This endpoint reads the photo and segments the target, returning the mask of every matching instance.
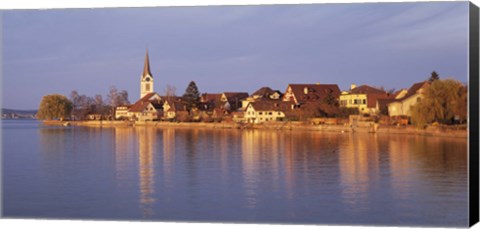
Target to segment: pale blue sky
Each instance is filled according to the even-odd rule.
[[[400,89],[408,87],[413,83],[426,79],[434,69],[443,77],[453,77],[463,82],[467,82],[468,44],[468,2],[420,3],[317,4],[309,5],[183,7],[103,9],[29,10],[3,11],[3,56],[2,95],[4,108],[27,109],[36,109],[42,97],[47,94],[56,93],[67,95],[74,89],[91,96],[101,94],[105,97],[110,86],[128,90],[131,103],[139,99],[139,82],[143,67],[145,51],[148,46],[156,91],[163,95],[166,84],[176,86],[178,95],[182,95],[189,81],[195,80],[201,92],[245,91],[251,93],[264,85],[283,91],[289,83],[335,83],[344,91],[352,83]]]

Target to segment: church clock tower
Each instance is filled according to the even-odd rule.
[[[150,71],[149,58],[148,54],[148,50],[147,50],[145,58],[143,73],[141,77],[141,81],[140,86],[141,86],[140,91],[140,98],[142,98],[149,93],[155,92],[154,91],[153,85],[154,87],[153,77]]]

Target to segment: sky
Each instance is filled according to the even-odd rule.
[[[233,6],[170,7],[89,9],[23,10],[6,10],[2,12],[3,40],[2,107],[14,109],[37,109],[43,95],[58,93],[68,96],[73,89],[92,97],[98,93],[105,97],[111,86],[128,91],[130,102],[135,102],[140,96],[140,82],[146,50],[148,49],[156,93],[164,94],[167,84],[177,88],[176,95],[182,95],[190,81],[195,81],[201,93],[219,93],[229,91],[243,91],[251,93],[264,86],[284,92],[289,83],[313,83],[338,84],[341,90],[348,90],[351,83],[361,85],[365,84],[390,89],[408,88],[414,83],[427,79],[432,71],[438,72],[441,78],[453,78],[467,83],[468,65],[468,2],[425,2],[421,3],[378,3]]]

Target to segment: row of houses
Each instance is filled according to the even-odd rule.
[[[246,92],[203,93],[200,97],[200,105],[196,111],[212,116],[234,116],[236,120],[251,123],[258,123],[272,121],[281,121],[294,118],[296,114],[295,111],[300,110],[312,105],[323,103],[330,99],[340,107],[357,109],[359,114],[374,116],[384,113],[394,117],[403,116],[410,116],[410,106],[414,105],[421,97],[424,89],[429,85],[428,81],[413,84],[409,89],[403,89],[393,93],[388,93],[381,89],[366,85],[357,86],[352,84],[350,90],[341,92],[337,84],[289,84],[284,93],[267,87],[262,87],[250,95]],[[162,96],[152,91],[133,104],[116,107],[115,119],[142,120],[176,120],[180,116],[189,114],[182,97],[170,96]]]
[[[353,83],[349,90],[341,92],[337,84],[289,84],[283,93],[265,86],[250,94],[246,92],[205,93],[200,96],[199,106],[192,110],[188,110],[186,105],[181,97],[173,96],[161,96],[153,90],[154,79],[150,71],[149,59],[147,51],[140,83],[140,99],[133,104],[116,107],[115,118],[120,119],[148,121],[149,120],[177,120],[181,117],[190,116],[194,113],[196,117],[213,117],[230,116],[233,120],[254,123],[259,123],[271,121],[278,121],[295,119],[304,111],[322,108],[349,108],[355,110],[364,115],[376,116],[381,114],[396,117],[410,116],[410,107],[419,101],[425,88],[429,86],[429,81],[415,83],[409,88],[390,93],[382,89],[367,85],[357,86]]]

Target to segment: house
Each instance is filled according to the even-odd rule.
[[[388,106],[388,113],[390,117],[399,116],[411,116],[411,106],[415,105],[423,96],[424,90],[429,87],[430,83],[427,81],[422,81],[424,82],[419,82],[412,85],[408,90],[404,92],[400,91],[396,96],[394,100],[389,102],[387,106]],[[380,102],[385,102],[384,100]]]
[[[242,108],[242,101],[249,97],[248,93],[244,92],[224,92],[221,97],[220,100],[223,104],[223,106],[224,110],[229,111],[237,111],[237,110]]]
[[[166,99],[163,105],[163,118],[167,120],[173,120],[175,119],[181,115],[188,114],[188,112],[184,103],[182,102],[180,97],[176,97],[172,98]]]
[[[338,101],[340,94],[340,90],[337,84],[316,84],[289,84],[283,96],[283,101],[288,102],[292,102],[299,106],[306,103],[315,102],[319,102],[323,101],[330,96]]]
[[[283,95],[280,91],[271,89],[270,87],[262,87],[256,91],[251,95],[247,98],[242,101],[242,107],[245,108],[246,108],[249,103],[251,102],[263,100],[280,100]]]
[[[248,104],[245,110],[244,115],[244,119],[249,123],[260,123],[274,121],[284,121],[289,116],[289,112],[294,108],[294,102],[272,101],[255,101],[257,102],[252,102]]]
[[[129,112],[129,108],[130,110],[131,105],[120,105],[122,106],[117,106],[115,110],[115,118],[116,120],[120,120],[129,119],[130,117]]]
[[[339,103],[341,107],[354,108],[358,109],[359,113],[364,114],[377,115],[380,111],[377,105],[377,101],[380,99],[386,99],[393,98],[393,96],[383,90],[373,87],[366,85],[358,86],[358,87],[354,84],[352,84],[348,92],[342,92]]]
[[[163,102],[161,97],[155,92],[152,92],[147,94],[139,100],[129,107],[127,115],[129,119],[133,120],[146,121],[159,120],[163,113]]]
[[[281,98],[282,94],[280,91],[271,89],[270,87],[263,87],[259,89],[250,96],[256,100],[263,99],[277,100]]]
[[[220,106],[222,102],[221,103],[222,94],[218,93],[202,93],[200,97],[200,110],[205,111],[214,111],[212,110]]]

